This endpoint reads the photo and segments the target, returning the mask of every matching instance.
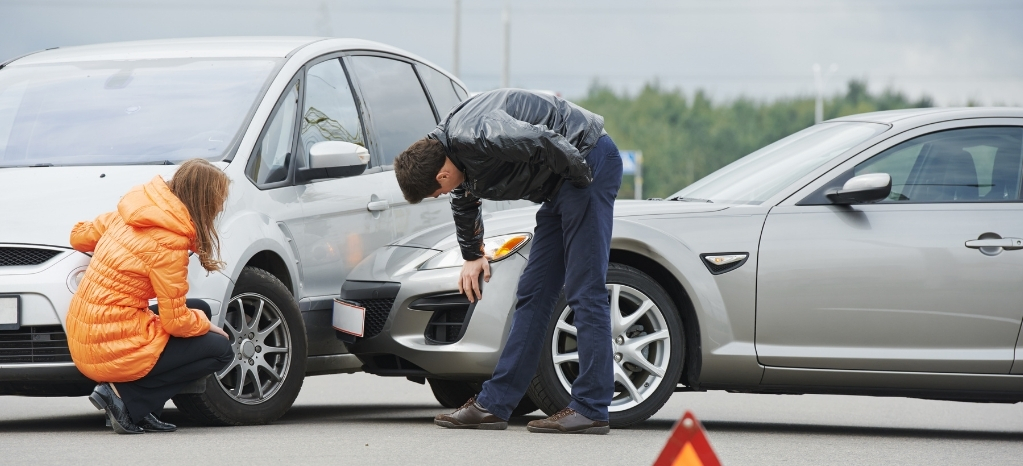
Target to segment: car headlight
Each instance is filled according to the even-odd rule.
[[[516,233],[512,234],[496,236],[484,239],[484,254],[490,262],[497,262],[507,257],[522,248],[531,238],[531,234],[527,233]],[[435,269],[460,266],[464,263],[459,246],[435,256],[423,264],[419,269]]]

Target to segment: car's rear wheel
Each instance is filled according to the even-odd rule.
[[[225,368],[208,377],[205,393],[176,395],[172,400],[180,410],[197,421],[210,425],[266,424],[279,418],[291,407],[301,388],[305,372],[307,347],[305,327],[300,311],[292,295],[280,280],[262,269],[246,267],[242,272],[235,287],[231,301],[224,307],[224,330],[231,336],[235,357]]]
[[[607,276],[607,286],[611,303],[612,345],[613,351],[614,393],[609,409],[611,427],[625,427],[645,420],[658,411],[673,393],[683,368],[685,339],[681,319],[672,300],[659,284],[647,275],[635,268],[618,264],[610,264]],[[573,312],[562,294],[546,334],[540,365],[527,393],[532,400],[547,414],[552,414],[568,406],[571,400],[571,386],[580,372]]]
[[[469,382],[437,379],[432,378],[427,380],[435,397],[440,404],[446,408],[453,409],[461,407],[469,398],[478,394],[481,390],[481,384]],[[513,417],[526,415],[539,409],[528,396],[524,396],[512,413]]]

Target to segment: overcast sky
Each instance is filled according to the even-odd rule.
[[[1023,1],[1015,0],[712,0],[701,1],[621,0],[462,0],[460,77],[475,91],[499,87],[501,74],[502,8],[508,5],[511,21],[510,84],[515,87],[556,90],[568,97],[579,97],[596,79],[617,89],[633,91],[651,80],[689,92],[699,88],[722,100],[744,95],[760,99],[814,92],[812,65],[819,62],[825,70],[834,62],[838,69],[827,82],[827,93],[839,92],[850,78],[866,78],[875,91],[890,86],[916,97],[926,93],[942,105],[961,105],[971,100],[984,104],[1023,105]],[[306,35],[365,38],[404,48],[450,70],[453,60],[454,0],[0,0],[0,61],[43,48],[125,40],[226,35]]]

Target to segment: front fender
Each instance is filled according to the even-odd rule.
[[[755,347],[756,260],[760,233],[767,212],[758,213],[750,215],[726,215],[722,213],[683,216],[616,219],[612,239],[612,249],[637,254],[655,262],[666,270],[684,290],[691,302],[700,336],[700,366],[699,381],[702,387],[717,384],[753,386],[759,384],[763,371],[756,358]],[[739,269],[719,275],[712,275],[703,263],[702,253],[745,252],[751,256]]]
[[[222,255],[227,265],[223,273],[231,284],[220,295],[225,303],[230,299],[233,287],[245,266],[255,255],[265,251],[272,252],[280,257],[287,268],[289,277],[281,280],[294,292],[296,301],[302,299],[302,290],[298,257],[289,245],[291,241],[282,225],[265,215],[250,211],[232,217],[229,222],[224,222],[221,233]]]

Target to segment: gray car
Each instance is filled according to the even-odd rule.
[[[736,392],[857,394],[993,402],[1023,401],[1023,345],[1019,344],[1023,304],[1023,208],[1019,195],[1023,162],[1023,108],[966,108],[889,111],[845,117],[810,127],[736,161],[663,200],[618,201],[607,282],[612,307],[615,395],[610,409],[612,426],[626,426],[649,418],[677,391],[722,389]],[[485,216],[488,249],[493,252],[493,278],[484,287],[484,299],[473,305],[455,291],[460,259],[452,225],[436,227],[402,239],[375,252],[349,274],[340,295],[366,306],[366,334],[347,345],[371,373],[430,381],[438,400],[449,407],[461,403],[491,374],[506,339],[515,302],[514,291],[528,254],[535,209],[516,209]],[[562,297],[550,321],[537,373],[518,412],[539,408],[550,414],[567,405],[578,367],[573,313]]]

